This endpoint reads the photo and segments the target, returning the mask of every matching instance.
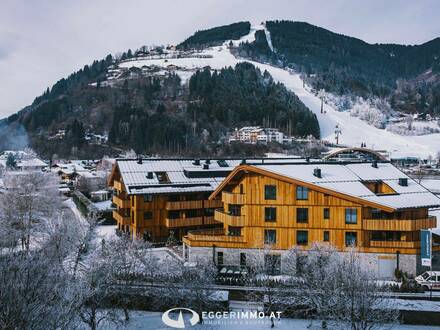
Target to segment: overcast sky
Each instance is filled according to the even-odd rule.
[[[325,0],[321,1],[305,0],[254,0],[250,1],[238,0],[176,0],[172,1],[166,0],[41,0],[37,1],[15,0],[0,0],[0,119],[31,103],[34,98],[59,79],[109,53],[113,54],[130,48],[134,49],[143,45],[177,43],[198,30],[243,20],[248,20],[254,23],[272,19],[285,19],[309,22],[337,32],[357,37],[369,42],[418,44],[440,36],[440,1],[433,0],[413,1],[388,1]]]

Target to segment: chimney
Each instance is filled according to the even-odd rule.
[[[306,157],[305,161],[306,159],[306,162],[310,162],[310,157]]]
[[[195,159],[194,158],[193,165],[199,166],[200,164],[200,159]]]
[[[209,169],[209,164],[205,164],[207,163],[203,164],[203,169],[205,170]]]
[[[147,179],[153,179],[153,172],[148,172],[147,175]]]
[[[399,178],[398,182],[400,186],[408,186],[408,178]]]
[[[205,162],[205,164],[210,164],[211,163],[210,159],[206,159]]]
[[[143,162],[142,158],[143,157],[139,156],[138,157],[137,163],[140,164],[144,163]]]
[[[373,161],[371,166],[374,168],[378,168],[378,164],[377,161]]]
[[[246,159],[242,159],[240,165],[242,165],[246,164]]]
[[[313,172],[313,174],[315,177],[322,178],[321,171],[321,169],[319,168],[315,168]]]

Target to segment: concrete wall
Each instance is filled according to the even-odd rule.
[[[240,253],[246,253],[247,266],[258,263],[264,264],[264,255],[267,253],[281,255],[281,271],[283,272],[295,270],[296,266],[296,260],[288,256],[286,250],[274,250],[266,251],[258,249],[242,249],[224,248],[216,247],[215,250],[212,248],[196,247],[183,246],[187,251],[188,261],[193,262],[201,262],[206,263],[213,262],[213,255],[217,263],[217,252],[223,252],[223,265],[240,265]],[[394,278],[394,270],[397,265],[397,254],[359,253],[361,264],[368,270],[374,273],[377,278]],[[403,271],[411,275],[416,275],[417,271],[417,255],[409,255],[399,254],[399,268]],[[341,254],[345,254],[345,252],[337,252]]]

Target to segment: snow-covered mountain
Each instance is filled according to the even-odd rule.
[[[180,76],[184,82],[197,70],[207,66],[214,70],[236,65],[237,63],[245,61],[253,64],[261,70],[269,72],[275,80],[282,83],[289,89],[295,93],[306,106],[316,114],[319,122],[322,139],[335,142],[335,127],[338,125],[342,132],[339,138],[339,143],[348,146],[359,146],[364,142],[368,147],[388,151],[392,157],[401,157],[412,156],[425,158],[429,156],[436,157],[440,149],[440,133],[417,136],[403,136],[384,129],[377,128],[358,118],[351,115],[349,111],[339,111],[334,107],[325,103],[321,114],[321,100],[301,78],[300,73],[287,69],[276,67],[272,65],[235,57],[231,52],[230,46],[231,41],[227,39],[221,46],[209,47],[187,57],[181,58],[138,58],[127,60],[119,64],[118,68],[126,68],[152,66],[157,66],[165,69],[171,65],[177,66],[174,72]],[[244,42],[254,42],[256,30],[263,30],[270,41],[270,34],[264,24],[252,25],[249,33],[238,40],[232,40],[232,45],[237,46]],[[270,47],[273,51],[273,47],[269,41]]]

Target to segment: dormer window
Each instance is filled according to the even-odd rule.
[[[389,186],[389,185],[385,183],[381,180],[374,180],[370,181],[363,181],[364,186],[366,187],[372,192],[377,195],[396,194],[396,191]]]
[[[169,183],[170,181],[166,172],[155,172],[157,178],[160,184],[161,183]]]

